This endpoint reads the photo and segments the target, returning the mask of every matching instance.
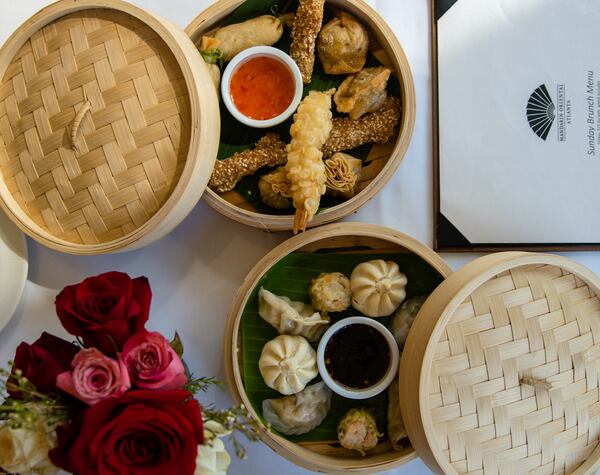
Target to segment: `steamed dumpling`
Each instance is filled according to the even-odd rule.
[[[327,415],[331,405],[331,390],[326,386],[324,382],[320,382],[307,387],[302,391],[296,394],[276,399],[270,399],[264,400],[262,404],[263,410],[263,417],[272,427],[281,433],[287,435],[300,435],[309,432],[321,424]]]
[[[342,312],[349,308],[351,304],[351,296],[349,279],[341,273],[337,272],[331,273],[321,273],[317,278],[312,280],[309,290],[312,305],[317,309],[324,312]]]
[[[370,317],[386,317],[395,311],[405,298],[406,294],[405,288],[407,283],[407,277],[399,271],[398,263],[377,259],[361,263],[355,267],[351,275],[350,282],[352,294],[352,304],[355,309]]]
[[[402,350],[406,341],[408,334],[413,322],[427,297],[428,296],[417,296],[405,301],[397,311],[392,319],[390,329],[401,351]]]
[[[267,290],[261,287],[258,294],[259,302],[259,314],[262,318],[273,326],[280,334],[297,335],[303,336],[310,341],[317,341],[322,335],[328,326],[330,322],[329,318],[323,316],[310,306],[301,302],[291,301],[288,297],[282,296],[278,296]]]
[[[388,436],[393,449],[396,450],[401,450],[404,448],[402,441],[408,437],[403,420],[400,408],[399,387],[399,382],[397,377],[388,388],[388,410],[387,414],[388,424]]]
[[[262,351],[259,361],[259,369],[266,385],[284,395],[290,395],[302,391],[310,380],[316,377],[318,373],[315,351],[306,339],[300,336],[281,335],[266,343]]]

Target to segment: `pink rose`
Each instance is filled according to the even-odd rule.
[[[81,349],[75,356],[71,364],[73,371],[61,373],[56,380],[57,387],[89,405],[93,405],[110,397],[118,397],[124,394],[131,386],[129,375],[126,367],[122,361],[118,361],[108,357],[95,348]]]
[[[122,358],[129,372],[133,384],[139,388],[172,390],[181,388],[187,381],[183,364],[181,360],[168,341],[160,333],[143,331],[132,336],[126,343],[123,349]]]

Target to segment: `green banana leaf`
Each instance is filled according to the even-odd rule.
[[[259,371],[258,363],[263,346],[278,335],[277,331],[258,315],[258,290],[262,286],[278,295],[286,296],[294,300],[309,303],[308,290],[311,280],[323,272],[341,272],[349,277],[356,264],[378,258],[397,262],[401,270],[407,277],[407,298],[431,293],[443,280],[442,276],[420,257],[409,253],[375,253],[366,251],[355,253],[292,253],[282,259],[265,274],[254,289],[243,311],[241,325],[242,333],[243,374],[246,393],[254,409],[258,414],[262,414],[262,401],[266,399],[282,397],[279,393],[266,386]],[[373,398],[361,401],[350,400],[334,394],[331,409],[327,417],[321,425],[309,433],[299,436],[285,437],[293,442],[325,442],[337,440],[336,426],[340,418],[352,407],[371,407],[376,416],[379,430],[385,434],[387,430],[387,392]],[[344,313],[330,314],[333,323],[342,318],[359,314],[356,310],[350,309]],[[382,323],[388,325],[390,317],[377,319]],[[311,384],[320,380],[316,378]]]

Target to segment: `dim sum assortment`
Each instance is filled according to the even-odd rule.
[[[392,141],[398,133],[401,113],[400,99],[390,94],[389,79],[395,72],[378,62],[385,60],[374,51],[369,57],[371,31],[358,19],[349,13],[328,6],[326,0],[300,0],[295,10],[257,16],[244,21],[218,27],[205,33],[196,44],[207,65],[217,89],[221,81],[221,68],[241,52],[255,46],[273,46],[287,51],[298,67],[305,86],[304,99],[297,108],[292,123],[278,128],[276,141],[271,130],[251,148],[223,157],[217,163],[208,187],[221,194],[235,190],[261,211],[277,214],[294,211],[294,232],[304,231],[322,206],[322,196],[327,195],[326,207],[351,199],[362,189],[359,185],[362,170],[371,164],[362,157],[353,156],[353,150],[368,144],[383,144]],[[259,175],[256,180],[243,182],[257,190],[250,193],[237,187],[240,181],[253,174]],[[339,79],[338,88],[324,87],[323,73]],[[373,178],[374,173],[364,173],[363,177]],[[347,151],[350,155],[335,155]],[[290,138],[286,139],[288,129]]]
[[[406,295],[407,277],[401,272],[398,263],[392,260],[375,259],[361,260],[352,269],[349,278],[341,272],[321,272],[307,281],[305,298],[300,297],[295,291],[296,301],[285,295],[278,295],[262,286],[257,291],[259,316],[273,327],[279,335],[265,343],[258,364],[265,385],[284,396],[262,399],[262,416],[271,428],[286,436],[305,434],[315,429],[328,419],[328,431],[336,422],[338,439],[341,446],[364,455],[386,437],[395,450],[400,450],[406,442],[407,435],[400,410],[397,378],[387,389],[384,412],[379,411],[377,419],[371,409],[361,406],[352,407],[340,418],[340,413],[328,418],[330,407],[346,395],[333,395],[324,376],[324,381],[314,380],[320,373],[315,361],[315,349],[332,322],[359,314],[373,318],[379,318],[396,313],[384,322],[389,326],[401,350],[409,328],[426,296],[411,297],[399,308]],[[373,344],[365,332],[337,338],[339,330],[328,337],[328,342],[336,341],[337,351],[344,355],[342,359],[349,375],[358,374],[361,382],[373,376],[373,384],[377,384],[383,377],[365,373],[368,363],[359,356],[354,360],[346,354],[349,350],[353,355],[363,354],[361,348]],[[372,348],[365,353],[371,362],[378,361],[378,352]],[[325,368],[335,356],[326,348],[324,354]],[[378,363],[378,367],[382,367],[385,375],[385,366]],[[349,325],[345,330],[357,325]]]

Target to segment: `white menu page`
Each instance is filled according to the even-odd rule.
[[[439,160],[440,212],[472,243],[599,243],[600,237],[600,0],[459,0],[438,20]]]

